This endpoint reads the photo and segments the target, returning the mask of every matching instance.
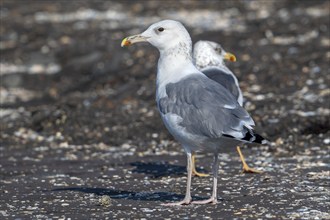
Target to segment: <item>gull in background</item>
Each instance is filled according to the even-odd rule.
[[[193,59],[197,68],[209,78],[215,81],[220,84],[232,93],[235,98],[236,98],[238,103],[243,107],[243,97],[238,81],[236,77],[230,69],[226,66],[224,61],[227,60],[232,62],[236,62],[236,57],[232,54],[225,51],[220,44],[210,41],[199,41],[194,44]],[[244,157],[240,149],[240,146],[237,146],[237,150],[241,159],[243,167],[243,173],[261,173],[263,172],[249,167],[245,161]],[[195,164],[195,152],[192,153],[193,169],[193,173],[197,176],[208,176],[208,174],[201,173],[196,171]]]

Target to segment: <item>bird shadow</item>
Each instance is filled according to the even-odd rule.
[[[142,173],[150,176],[154,178],[157,178],[167,176],[181,176],[186,175],[186,168],[185,166],[177,165],[173,165],[166,162],[134,162],[129,164],[134,167],[136,167],[131,171],[134,173]],[[203,169],[198,169],[198,171],[205,172],[205,170]]]
[[[167,192],[136,192],[123,190],[119,190],[102,188],[79,187],[69,187],[67,188],[59,188],[51,190],[53,192],[69,191],[80,192],[88,194],[94,194],[98,196],[104,196],[104,195],[108,196],[112,199],[126,199],[140,201],[159,201],[163,202],[170,201],[179,201],[183,199],[185,195],[179,195],[175,193]],[[201,197],[194,197],[194,199],[201,199]]]
[[[58,188],[51,190],[52,192],[71,191],[80,192],[88,194],[94,194],[98,196],[106,195],[113,199],[127,199],[131,200],[152,201],[159,201],[163,202],[170,201],[179,201],[184,198],[184,195],[171,192],[145,192],[147,191],[139,192],[129,191],[125,190],[113,189],[102,188],[82,187],[67,187],[65,188]],[[148,175],[154,178],[157,178],[167,176],[181,176],[186,175],[186,167],[179,165],[173,165],[166,162],[133,162],[129,164],[134,167],[132,171],[134,173],[140,173]],[[195,197],[192,199],[202,199],[202,197]]]

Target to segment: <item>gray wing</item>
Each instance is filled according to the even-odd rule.
[[[231,92],[236,99],[237,100],[238,100],[241,93],[239,86],[239,85],[236,84],[235,76],[232,74],[225,72],[225,71],[218,68],[208,68],[201,71],[209,78],[215,81],[220,84]]]
[[[167,96],[162,98],[157,102],[161,113],[165,114],[170,113],[175,114],[182,118],[180,125],[184,127],[188,132],[195,135],[204,136],[211,138],[218,138],[224,135],[230,137],[237,139],[242,139],[249,130],[251,130],[254,125],[253,119],[250,116],[237,102],[235,98],[226,88],[212,80],[202,75],[194,74],[183,79],[176,83],[169,83],[166,87]]]

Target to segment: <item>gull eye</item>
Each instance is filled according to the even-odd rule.
[[[159,28],[158,29],[159,33],[160,32],[164,31],[164,29],[165,28],[161,27]]]
[[[221,54],[222,52],[222,51],[221,47],[217,47],[214,49],[217,54]]]

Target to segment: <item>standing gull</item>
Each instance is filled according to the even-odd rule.
[[[196,67],[209,78],[219,83],[232,93],[232,95],[236,98],[238,103],[243,107],[243,96],[239,86],[238,80],[231,70],[226,67],[224,60],[228,60],[234,62],[236,61],[236,57],[232,54],[225,51],[219,43],[208,41],[198,41],[194,46],[193,57]],[[243,166],[243,173],[261,173],[261,171],[251,168],[247,164],[241,151],[239,146],[237,146],[237,150],[240,156]],[[198,173],[195,168],[195,158],[193,153],[193,173],[198,176],[204,176],[208,174]]]
[[[222,148],[234,148],[239,142],[260,143],[264,143],[267,141],[259,135],[255,133],[252,127],[255,125],[253,120],[250,116],[239,104],[231,93],[220,84],[208,78],[194,66],[192,59],[192,42],[189,34],[182,24],[176,21],[170,20],[164,20],[152,25],[143,33],[125,38],[122,42],[122,46],[127,46],[139,42],[148,42],[157,48],[161,54],[158,62],[156,98],[158,108],[162,119],[169,132],[182,144],[187,156],[187,182],[185,198],[181,201],[164,205],[180,205],[194,203],[196,204],[217,203],[217,181],[219,162],[218,155]],[[199,150],[210,152],[214,153],[213,172],[213,188],[211,197],[206,200],[192,202],[191,191],[192,165],[192,152]]]

